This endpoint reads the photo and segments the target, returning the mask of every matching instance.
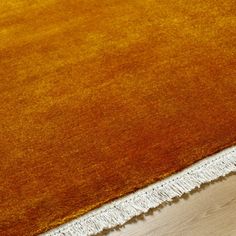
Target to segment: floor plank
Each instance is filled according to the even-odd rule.
[[[210,235],[219,236],[236,236],[236,174],[232,174],[226,178],[204,186],[199,190],[185,196],[171,204],[154,210],[144,217],[143,216],[133,220],[122,227],[111,232],[102,234],[102,235],[113,236],[212,236]]]

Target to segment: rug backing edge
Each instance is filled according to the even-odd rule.
[[[173,198],[182,196],[183,194],[188,193],[195,188],[199,188],[202,184],[211,182],[232,172],[236,172],[236,146],[233,146],[210,156],[175,174],[128,195],[115,200],[87,213],[86,214],[68,222],[41,235],[42,236],[88,236],[97,234],[105,229],[109,229],[125,223],[134,217],[145,213],[151,209],[156,207],[165,202],[170,202]]]

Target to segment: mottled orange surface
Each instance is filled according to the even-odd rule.
[[[9,0],[0,2],[0,199],[0,236],[28,236],[37,234],[85,213],[104,203],[161,179],[190,165],[205,156],[236,143],[236,5],[234,0],[55,0]]]

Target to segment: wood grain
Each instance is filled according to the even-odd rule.
[[[187,195],[171,204],[154,210],[146,216],[135,219],[130,222],[123,227],[115,230],[109,233],[104,233],[101,235],[114,236],[213,236],[235,236],[236,234],[236,174],[234,174],[206,186],[205,186],[199,190]]]

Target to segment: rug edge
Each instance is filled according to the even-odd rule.
[[[135,192],[106,204],[79,217],[55,228],[41,235],[42,236],[90,236],[102,232],[103,230],[112,228],[125,223],[134,217],[145,213],[151,209],[157,207],[163,203],[172,201],[175,197],[179,197],[186,193],[188,193],[194,189],[199,188],[202,184],[211,182],[232,172],[236,172],[236,146],[227,148],[203,159],[179,172]]]

